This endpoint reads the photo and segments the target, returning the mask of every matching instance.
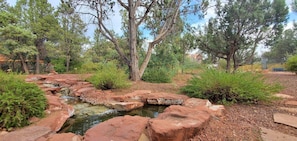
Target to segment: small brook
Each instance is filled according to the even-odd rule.
[[[111,109],[107,109],[106,107],[102,106],[95,106],[85,103],[71,101],[69,104],[73,105],[75,112],[74,116],[73,116],[67,120],[59,132],[60,133],[64,133],[71,132],[75,134],[84,135],[85,132],[89,129],[97,124],[98,124],[112,118],[120,116],[128,115],[135,116],[135,115],[140,116],[153,118],[157,117],[159,113],[162,113],[167,106],[163,106],[145,105],[144,107],[140,108],[127,112],[121,112]]]

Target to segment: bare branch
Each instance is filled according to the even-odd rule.
[[[128,12],[129,8],[126,4],[121,1],[123,0],[117,0],[120,4],[120,5],[126,9]]]
[[[147,16],[150,11],[156,2],[156,0],[153,0],[148,7],[145,8],[147,8],[146,11],[143,16],[136,24],[137,27],[142,23]]]
[[[168,24],[168,28],[165,24],[162,29],[159,33],[158,35],[153,42],[150,43],[155,45],[156,44],[157,44],[165,38],[166,36],[173,28],[179,13],[179,9],[181,1],[182,0],[179,0],[179,2],[176,7],[175,11],[172,18],[171,19]]]

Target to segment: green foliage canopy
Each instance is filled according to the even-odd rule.
[[[275,40],[282,31],[284,22],[286,21],[288,12],[288,8],[286,5],[284,0],[275,0],[271,2],[266,0],[253,1],[247,0],[228,0],[227,4],[223,4],[218,0],[216,7],[216,11],[217,17],[210,20],[204,32],[200,32],[199,47],[201,50],[216,57],[226,59],[227,63],[226,71],[230,71],[231,67],[231,61],[233,61],[233,66],[235,71],[241,64],[248,63],[252,59],[256,49],[259,43],[263,42],[270,43]]]

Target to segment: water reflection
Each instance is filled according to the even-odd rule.
[[[146,105],[147,106],[127,112],[117,112],[113,110],[108,112],[96,115],[91,115],[86,117],[78,116],[74,116],[68,119],[64,125],[59,133],[71,132],[77,134],[82,135],[89,129],[97,124],[101,123],[101,122],[105,121],[114,117],[127,115],[136,116],[136,115],[146,117],[154,118],[158,116],[158,114],[163,112],[166,107],[167,106],[158,106]]]

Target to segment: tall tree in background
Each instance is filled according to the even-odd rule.
[[[0,0],[0,11],[6,11],[10,8],[7,2],[5,1],[7,0]]]
[[[260,43],[266,41],[267,44],[275,40],[281,33],[283,29],[283,25],[287,18],[288,10],[284,0],[274,0],[272,3],[268,0],[260,0],[256,1],[250,0],[230,0],[225,4],[223,4],[218,1],[216,7],[216,11],[217,17],[209,21],[205,32],[201,32],[203,36],[201,37],[200,42],[200,49],[204,51],[212,54],[220,58],[226,59],[227,63],[226,71],[230,71],[231,67],[231,61],[233,61],[233,65],[234,71],[242,64],[248,62],[252,59],[256,49]]]
[[[3,27],[0,28],[0,38],[1,44],[0,44],[3,48],[1,49],[1,53],[5,54],[7,56],[11,59],[16,58],[20,59],[23,69],[26,74],[29,74],[29,70],[28,68],[27,61],[26,61],[29,57],[37,54],[36,48],[34,46],[33,42],[36,36],[32,34],[31,31],[25,29],[15,25],[10,25]]]
[[[4,55],[8,58],[12,60],[16,60],[16,59],[20,60],[23,71],[27,74],[29,74],[29,68],[27,62],[27,60],[31,58],[32,56],[37,54],[36,49],[34,46],[33,42],[36,37],[32,33],[31,31],[24,28],[18,25],[17,26],[18,21],[14,14],[10,12],[11,8],[12,7],[9,7],[5,0],[0,0],[0,54]]]
[[[287,29],[289,30],[285,30],[283,34],[271,48],[271,50],[270,51],[263,54],[263,56],[267,57],[271,63],[284,63],[287,59],[288,55],[293,55],[297,53],[297,38],[296,29]]]
[[[187,5],[188,4],[183,2],[190,2],[188,1],[179,0],[173,1],[164,0],[160,1],[154,0],[150,1],[142,0],[129,0],[125,1],[119,0],[75,0],[82,6],[87,6],[87,8],[93,11],[89,12],[83,12],[93,16],[94,22],[97,26],[102,35],[113,43],[115,48],[120,56],[126,63],[129,67],[131,80],[135,81],[140,80],[146,68],[151,56],[153,48],[165,38],[173,29],[177,19],[178,18],[183,5]],[[113,8],[117,2],[121,7],[127,11],[128,15],[128,36],[129,56],[126,56],[122,49],[120,48],[119,43],[117,39],[111,29],[109,28],[107,23],[109,14],[112,14]],[[161,28],[156,31],[153,37],[154,39],[149,44],[148,50],[146,54],[145,58],[141,65],[139,65],[139,60],[137,46],[137,37],[140,36],[136,33],[142,24],[146,25],[147,20],[152,18],[156,18],[156,16],[162,16],[161,21],[159,21]],[[198,5],[197,8],[201,8]]]
[[[62,50],[64,56],[66,61],[66,72],[68,72],[70,67],[71,60],[74,60],[80,58],[80,53],[82,52],[82,48],[83,44],[85,44],[87,40],[85,36],[84,37],[84,33],[86,30],[86,25],[81,19],[79,14],[75,13],[73,5],[72,0],[61,0],[61,3],[59,7],[58,6],[59,19],[62,30],[61,38],[59,40],[59,49]],[[61,56],[58,58],[61,59]]]
[[[46,58],[47,54],[45,46],[46,41],[55,39],[57,37],[59,26],[58,21],[54,14],[54,9],[51,5],[47,0],[18,0],[15,7],[14,8],[14,12],[17,16],[20,21],[20,23],[19,24],[31,30],[36,36],[34,43],[38,52],[36,56],[36,74],[40,73],[40,60],[44,60]]]

